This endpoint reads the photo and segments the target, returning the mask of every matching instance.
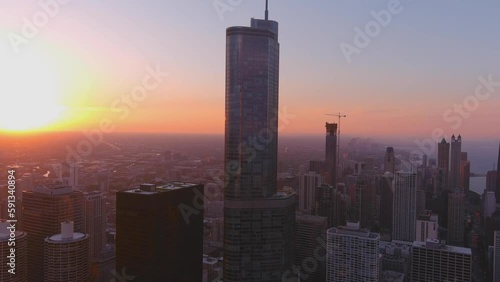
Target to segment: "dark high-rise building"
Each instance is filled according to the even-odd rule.
[[[384,172],[389,172],[393,174],[395,173],[395,155],[393,147],[387,147],[384,162]]]
[[[279,85],[279,59],[278,22],[268,20],[267,6],[265,20],[251,19],[251,27],[229,27],[226,32],[226,107],[225,140],[225,169],[226,173],[224,199],[224,281],[281,281],[283,273],[293,265],[293,244],[295,225],[295,194],[277,192],[278,93]]]
[[[342,199],[342,194],[332,186],[324,184],[323,185],[316,187],[315,196],[316,199],[315,204],[315,209],[314,214],[319,216],[326,217],[328,221],[328,228],[336,227],[340,225],[345,224],[345,214],[347,202]]]
[[[337,140],[337,123],[326,123],[325,128],[326,126],[326,145],[325,154],[326,176],[326,183],[336,187],[337,183]]]
[[[319,174],[324,174],[325,170],[325,161],[312,160],[310,161],[309,162],[309,171],[311,171],[315,172]]]
[[[23,202],[24,228],[28,235],[28,281],[43,281],[44,277],[44,241],[46,237],[51,236],[60,232],[61,222],[70,221],[74,221],[74,230],[77,232],[82,232],[84,227],[83,198],[83,194],[77,191],[73,191],[71,187],[62,187],[54,186],[46,187],[40,186],[28,191],[23,191]]]
[[[165,185],[143,184],[136,189],[117,192],[116,232],[116,273],[125,273],[130,276],[134,276],[136,281],[202,281],[203,262],[203,206],[204,190],[203,185],[177,182],[173,182]]]
[[[375,177],[367,175],[358,175],[356,181],[356,193],[359,194],[359,201],[356,208],[358,212],[359,217],[358,219],[360,223],[361,228],[365,228],[369,229],[373,228],[375,223],[376,201],[376,192]]]
[[[443,138],[441,142],[438,145],[438,168],[442,168],[446,171],[449,171],[450,153],[450,143],[446,142],[447,141]]]
[[[413,172],[398,172],[394,175],[393,188],[394,193],[393,200],[393,222],[392,239],[411,242],[415,240],[416,218],[416,206],[417,174]]]
[[[438,145],[438,163],[437,172],[435,176],[436,190],[436,194],[440,194],[444,190],[449,190],[449,174],[450,152],[450,144],[443,138],[441,142]]]
[[[448,197],[448,240],[446,244],[456,246],[464,246],[464,235],[465,213],[465,194],[461,191],[457,190],[457,191],[450,193]]]
[[[385,175],[378,178],[376,184],[377,182],[377,191],[380,196],[380,226],[382,233],[392,233],[392,228],[393,206],[393,192],[392,187],[393,175]]]
[[[497,171],[498,170],[491,170],[493,171],[488,171],[486,175],[486,190],[488,191],[495,192],[496,190]],[[498,193],[495,193],[495,197],[497,197],[496,194]]]
[[[322,175],[314,172],[309,172],[304,174],[299,175],[299,181],[298,204],[298,210],[311,214],[314,210],[315,198],[315,188],[323,184],[324,180]]]
[[[500,203],[500,143],[499,146],[498,155],[497,166],[497,170],[496,185],[495,194],[497,203]]]
[[[449,187],[450,191],[454,191],[458,189],[463,191],[463,187],[461,187],[460,169],[461,157],[461,138],[460,134],[457,138],[453,135],[451,139],[451,143],[450,164],[450,173],[449,177],[450,177]]]
[[[301,281],[325,281],[325,261],[318,258],[317,267],[303,266],[304,262],[308,263],[312,259],[310,258],[324,257],[326,250],[321,245],[326,243],[327,219],[326,217],[302,214],[297,214],[296,221],[295,259],[295,263],[294,264],[300,267],[300,275]]]
[[[467,154],[466,152],[462,152],[462,156],[460,166],[460,185],[463,189],[464,193],[467,193],[470,189],[470,162],[468,159]]]

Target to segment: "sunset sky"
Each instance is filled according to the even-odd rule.
[[[114,131],[176,132],[181,133],[224,133],[225,29],[233,25],[248,26],[252,17],[263,18],[265,0],[214,0],[154,1],[110,0],[72,1],[40,0],[52,4],[46,23],[30,30],[23,18],[44,23],[43,10],[38,1],[14,1],[0,0],[0,81],[2,101],[0,105],[0,130],[87,130],[95,128],[104,120],[112,125]],[[498,1],[400,1],[398,14],[392,14],[390,22],[348,63],[340,48],[342,41],[353,46],[356,26],[363,30],[375,17],[370,13],[386,10],[392,1],[270,0],[270,18],[279,22],[281,51],[280,76],[280,112],[293,115],[283,127],[282,133],[323,133],[325,122],[338,120],[323,114],[341,112],[349,116],[342,121],[342,133],[377,136],[414,136],[429,137],[435,128],[442,128],[446,134],[459,133],[477,138],[500,138],[500,22]],[[155,87],[140,101],[130,104],[122,101],[145,80]],[[475,106],[473,97],[482,77],[487,80],[489,75],[494,82],[480,90],[484,98]],[[168,74],[157,83],[147,78],[150,68]],[[462,117],[454,112],[454,104],[462,105],[465,101],[471,102]]]

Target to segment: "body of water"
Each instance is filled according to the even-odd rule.
[[[486,188],[486,177],[470,177],[470,190],[482,195],[484,191]]]

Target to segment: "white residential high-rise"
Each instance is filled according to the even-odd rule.
[[[493,282],[500,282],[500,230],[496,231],[494,231],[494,252],[493,271]]]
[[[416,173],[412,172],[402,172],[400,171],[395,174],[393,182],[393,189],[394,193],[393,198],[393,226],[392,239],[396,240],[412,242],[415,240],[416,220]]]
[[[429,213],[423,215],[419,215],[417,220],[416,227],[416,241],[422,242],[426,242],[427,239],[431,239],[438,240],[438,227],[439,229],[438,220],[438,214],[433,214],[429,212]]]
[[[103,193],[96,191],[91,192],[84,192],[84,232],[88,234],[90,238],[90,258],[94,260],[98,258],[104,252],[106,241],[106,218],[105,207],[106,207]]]
[[[58,282],[67,281],[88,281],[90,273],[89,254],[89,238],[88,234],[74,232],[74,222],[69,221],[61,223],[61,233],[47,237],[44,244],[44,281]]]
[[[359,223],[348,222],[346,226],[342,226],[335,228],[327,229],[327,254],[326,277],[326,282],[339,281],[361,281],[365,282],[374,281],[379,281],[380,263],[379,245],[380,239],[380,234],[372,233],[368,230],[359,228]]]
[[[314,172],[308,172],[299,176],[299,210],[303,211],[310,214],[314,210],[315,196],[315,189],[324,183],[324,179],[322,175]]]

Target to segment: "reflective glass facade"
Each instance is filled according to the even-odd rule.
[[[225,160],[226,182],[225,197],[229,199],[244,200],[269,197],[276,194],[277,160],[278,96],[279,62],[279,44],[276,39],[276,35],[272,30],[244,27],[232,27],[227,29],[226,78],[226,116],[225,139]],[[258,26],[259,20],[252,20],[253,25]],[[274,25],[277,32],[277,22]]]
[[[295,195],[277,193],[277,168],[279,59],[278,22],[252,19],[251,27],[231,27],[227,29],[226,70],[225,177],[224,222],[224,281],[282,281],[282,275],[292,266],[295,214]]]

